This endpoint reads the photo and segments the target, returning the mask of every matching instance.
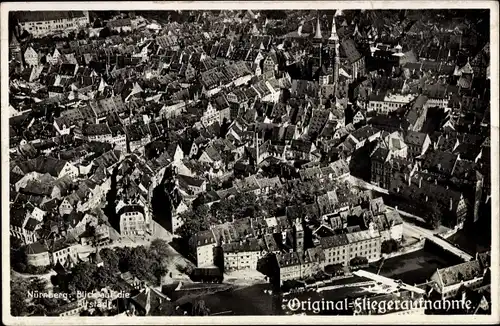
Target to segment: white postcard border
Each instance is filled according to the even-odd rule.
[[[289,1],[270,2],[266,1],[220,1],[216,2],[202,1],[172,2],[168,1],[76,2],[21,2],[1,3],[1,104],[2,112],[1,117],[2,207],[2,307],[3,322],[7,325],[92,325],[99,324],[106,325],[121,324],[125,325],[138,324],[150,325],[157,324],[184,324],[191,325],[228,324],[354,324],[386,324],[390,323],[401,324],[438,324],[442,323],[455,324],[499,323],[499,270],[500,262],[499,243],[500,231],[498,218],[499,214],[499,172],[494,168],[500,166],[498,149],[499,139],[499,49],[498,45],[499,29],[499,6],[497,1],[426,1],[313,1],[309,2]],[[497,148],[491,152],[491,189],[492,211],[491,285],[492,315],[488,316],[455,315],[447,316],[344,316],[335,318],[324,316],[277,316],[187,317],[11,317],[10,312],[10,291],[9,200],[9,171],[8,78],[8,11],[27,10],[194,10],[226,9],[230,10],[253,9],[285,9],[289,10],[312,9],[443,9],[446,8],[465,9],[490,9],[490,49],[491,115],[491,146]]]

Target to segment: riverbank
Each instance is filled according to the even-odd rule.
[[[266,276],[256,270],[245,269],[243,270],[238,270],[226,272],[224,275],[224,283],[231,284],[240,287],[244,287],[251,286],[259,284],[267,284]]]

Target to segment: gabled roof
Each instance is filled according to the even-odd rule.
[[[480,264],[477,260],[474,260],[449,267],[437,270],[438,275],[442,281],[444,286],[449,286],[465,281],[471,280],[474,278],[482,276],[482,272]]]
[[[413,131],[409,130],[411,131],[408,131],[404,139],[407,144],[415,145],[419,146],[423,146],[425,140],[428,135],[425,133]]]
[[[85,16],[84,11],[19,11],[15,13],[15,15],[19,22],[33,22],[50,21],[62,19],[67,19],[80,18]]]

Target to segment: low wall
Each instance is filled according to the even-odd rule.
[[[423,249],[425,244],[425,239],[423,239],[410,246],[406,247],[403,248],[395,252],[387,254],[382,254],[382,257],[385,259],[396,257],[414,252]]]
[[[365,189],[376,191],[380,193],[387,194],[385,195],[389,194],[388,190],[372,184],[354,176],[350,175],[347,179],[352,185]]]
[[[460,229],[458,228],[454,228],[440,234],[436,234],[436,236],[444,240],[446,240],[450,237],[457,233]]]

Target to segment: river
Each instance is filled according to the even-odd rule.
[[[211,313],[217,313],[223,315],[276,315],[283,314],[281,307],[281,297],[271,295],[264,293],[264,289],[270,289],[270,284],[260,284],[240,289],[207,295],[201,298],[206,302],[207,306],[211,309]],[[426,249],[423,249],[418,251],[389,259],[384,262],[380,271],[381,275],[401,280],[406,283],[412,285],[426,282],[438,268],[444,268],[460,262],[458,259],[439,253],[432,252]],[[308,292],[293,296],[303,300],[312,299],[321,300],[340,301],[347,297],[356,297],[362,295],[365,291],[359,287],[347,287],[345,288],[321,292]],[[366,270],[377,273],[377,266],[372,266]],[[328,313],[324,312],[324,314],[334,314],[341,315],[341,313]]]
[[[482,216],[480,218],[477,223],[471,223],[462,229],[458,231],[455,235],[451,236],[448,240],[472,255],[473,255],[477,252],[482,252],[487,250],[491,250],[491,205],[489,211]]]

